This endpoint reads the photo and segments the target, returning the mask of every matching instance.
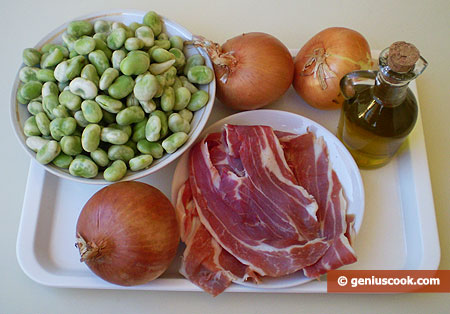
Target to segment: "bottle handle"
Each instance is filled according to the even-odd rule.
[[[341,92],[345,99],[349,99],[355,96],[356,92],[355,91],[354,86],[359,84],[370,85],[374,85],[376,76],[377,76],[377,71],[363,70],[355,71],[346,74],[340,81],[340,86]]]

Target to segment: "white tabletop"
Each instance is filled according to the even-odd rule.
[[[450,86],[448,78],[450,66],[450,4],[448,0],[432,1],[406,0],[350,1],[210,1],[195,0],[185,1],[158,1],[118,0],[60,1],[51,0],[29,1],[4,1],[0,2],[1,73],[0,78],[1,128],[3,145],[1,151],[2,173],[0,235],[0,313],[240,313],[359,312],[441,312],[448,310],[449,294],[357,295],[247,294],[225,293],[215,298],[203,293],[90,290],[49,288],[35,283],[24,274],[17,263],[15,246],[29,163],[29,159],[15,138],[9,119],[9,106],[12,83],[21,62],[22,49],[33,45],[51,30],[67,21],[88,13],[107,9],[128,8],[155,11],[181,24],[191,31],[221,43],[227,39],[244,32],[257,31],[267,32],[277,37],[289,48],[299,48],[313,35],[326,27],[343,26],[355,29],[364,35],[373,49],[385,48],[398,39],[414,43],[431,65],[417,81],[431,178],[441,245],[441,269],[450,269],[450,192],[450,135],[448,118],[450,114],[449,96]]]

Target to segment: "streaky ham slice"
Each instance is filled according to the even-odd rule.
[[[346,215],[346,208],[347,206],[342,186],[330,162],[326,145],[323,138],[316,138],[312,131],[302,135],[298,135],[282,132],[278,132],[277,134],[283,147],[286,160],[299,183],[314,197],[318,204],[317,216],[321,226],[321,236],[333,242],[330,246],[322,258],[313,265],[304,268],[305,276],[314,278],[326,273],[328,271],[356,261],[356,256],[351,244],[354,234],[354,215]]]
[[[259,280],[257,275],[252,272],[247,266],[241,263],[218,244],[201,223],[197,214],[190,187],[189,181],[186,181],[180,188],[176,205],[176,212],[182,240],[186,245],[181,264],[180,273],[207,292],[215,296],[222,292],[234,281],[239,281],[243,282],[249,278],[257,282]]]
[[[270,127],[258,126],[224,126],[225,156],[216,136],[210,138],[211,146],[204,140],[195,145],[191,150],[189,164],[189,180],[197,212],[201,222],[220,246],[252,270],[262,276],[282,276],[316,263],[329,247],[329,241],[320,237],[320,225],[316,218],[317,203],[298,183],[293,173],[286,163],[280,143]],[[224,159],[231,160],[239,159],[240,163],[225,165]]]

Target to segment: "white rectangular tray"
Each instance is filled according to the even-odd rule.
[[[440,258],[440,250],[420,112],[418,121],[405,146],[393,161],[381,169],[362,171],[366,200],[365,212],[362,226],[354,244],[359,262],[345,267],[345,269],[437,269]],[[17,255],[19,263],[25,273],[32,279],[44,285],[59,287],[109,289],[180,291],[201,291],[198,287],[192,284],[178,273],[181,249],[168,271],[159,278],[145,285],[130,287],[123,287],[107,283],[96,276],[79,260],[79,254],[75,246],[75,228],[78,216],[82,208],[89,198],[103,186],[81,184],[59,178],[47,172],[37,162],[31,161],[17,243]],[[302,115],[320,123],[335,134],[340,111],[322,111],[310,107],[290,88],[288,92],[274,104],[265,108],[284,110]],[[255,289],[234,284],[225,291],[232,292],[322,293],[327,292],[326,281],[313,281],[307,284],[285,289]],[[176,161],[166,168],[141,180],[158,188],[170,198],[171,179],[176,165]],[[216,100],[215,106],[207,126],[220,119],[234,112]],[[412,81],[411,88],[417,97],[416,84]]]

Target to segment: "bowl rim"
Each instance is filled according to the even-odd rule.
[[[90,178],[77,177],[51,164],[38,164],[51,173],[59,177],[77,182],[98,185],[107,185],[115,182],[137,180],[154,173],[173,162],[183,155],[183,153],[193,145],[202,132],[211,114],[215,99],[216,91],[216,80],[214,75],[213,81],[207,85],[207,89],[209,96],[208,103],[200,110],[193,114],[201,114],[196,127],[190,131],[188,140],[175,152],[171,154],[166,153],[161,159],[156,159],[157,163],[145,169],[135,172],[127,169],[127,174],[119,181],[110,182],[100,177]],[[112,9],[108,10],[101,10],[76,17],[60,25],[49,32],[36,43],[33,47],[39,50],[45,44],[54,41],[61,36],[71,21],[78,20],[87,20],[92,21],[105,17],[125,15],[129,16],[133,16],[142,18],[148,11],[133,9]],[[23,105],[18,103],[16,95],[20,83],[19,72],[25,65],[21,63],[16,74],[11,91],[10,106],[10,120],[16,137],[22,147],[33,160],[36,160],[36,153],[29,148],[26,144],[27,137],[23,132],[23,127],[20,120],[19,111],[19,106]],[[168,24],[177,29],[178,35],[184,37],[188,40],[192,40],[193,34],[183,26],[174,21],[169,19],[162,15],[158,14],[163,21],[164,25]],[[195,47],[191,47],[196,49],[205,59],[206,64],[214,71],[214,68],[208,55],[203,48]]]

